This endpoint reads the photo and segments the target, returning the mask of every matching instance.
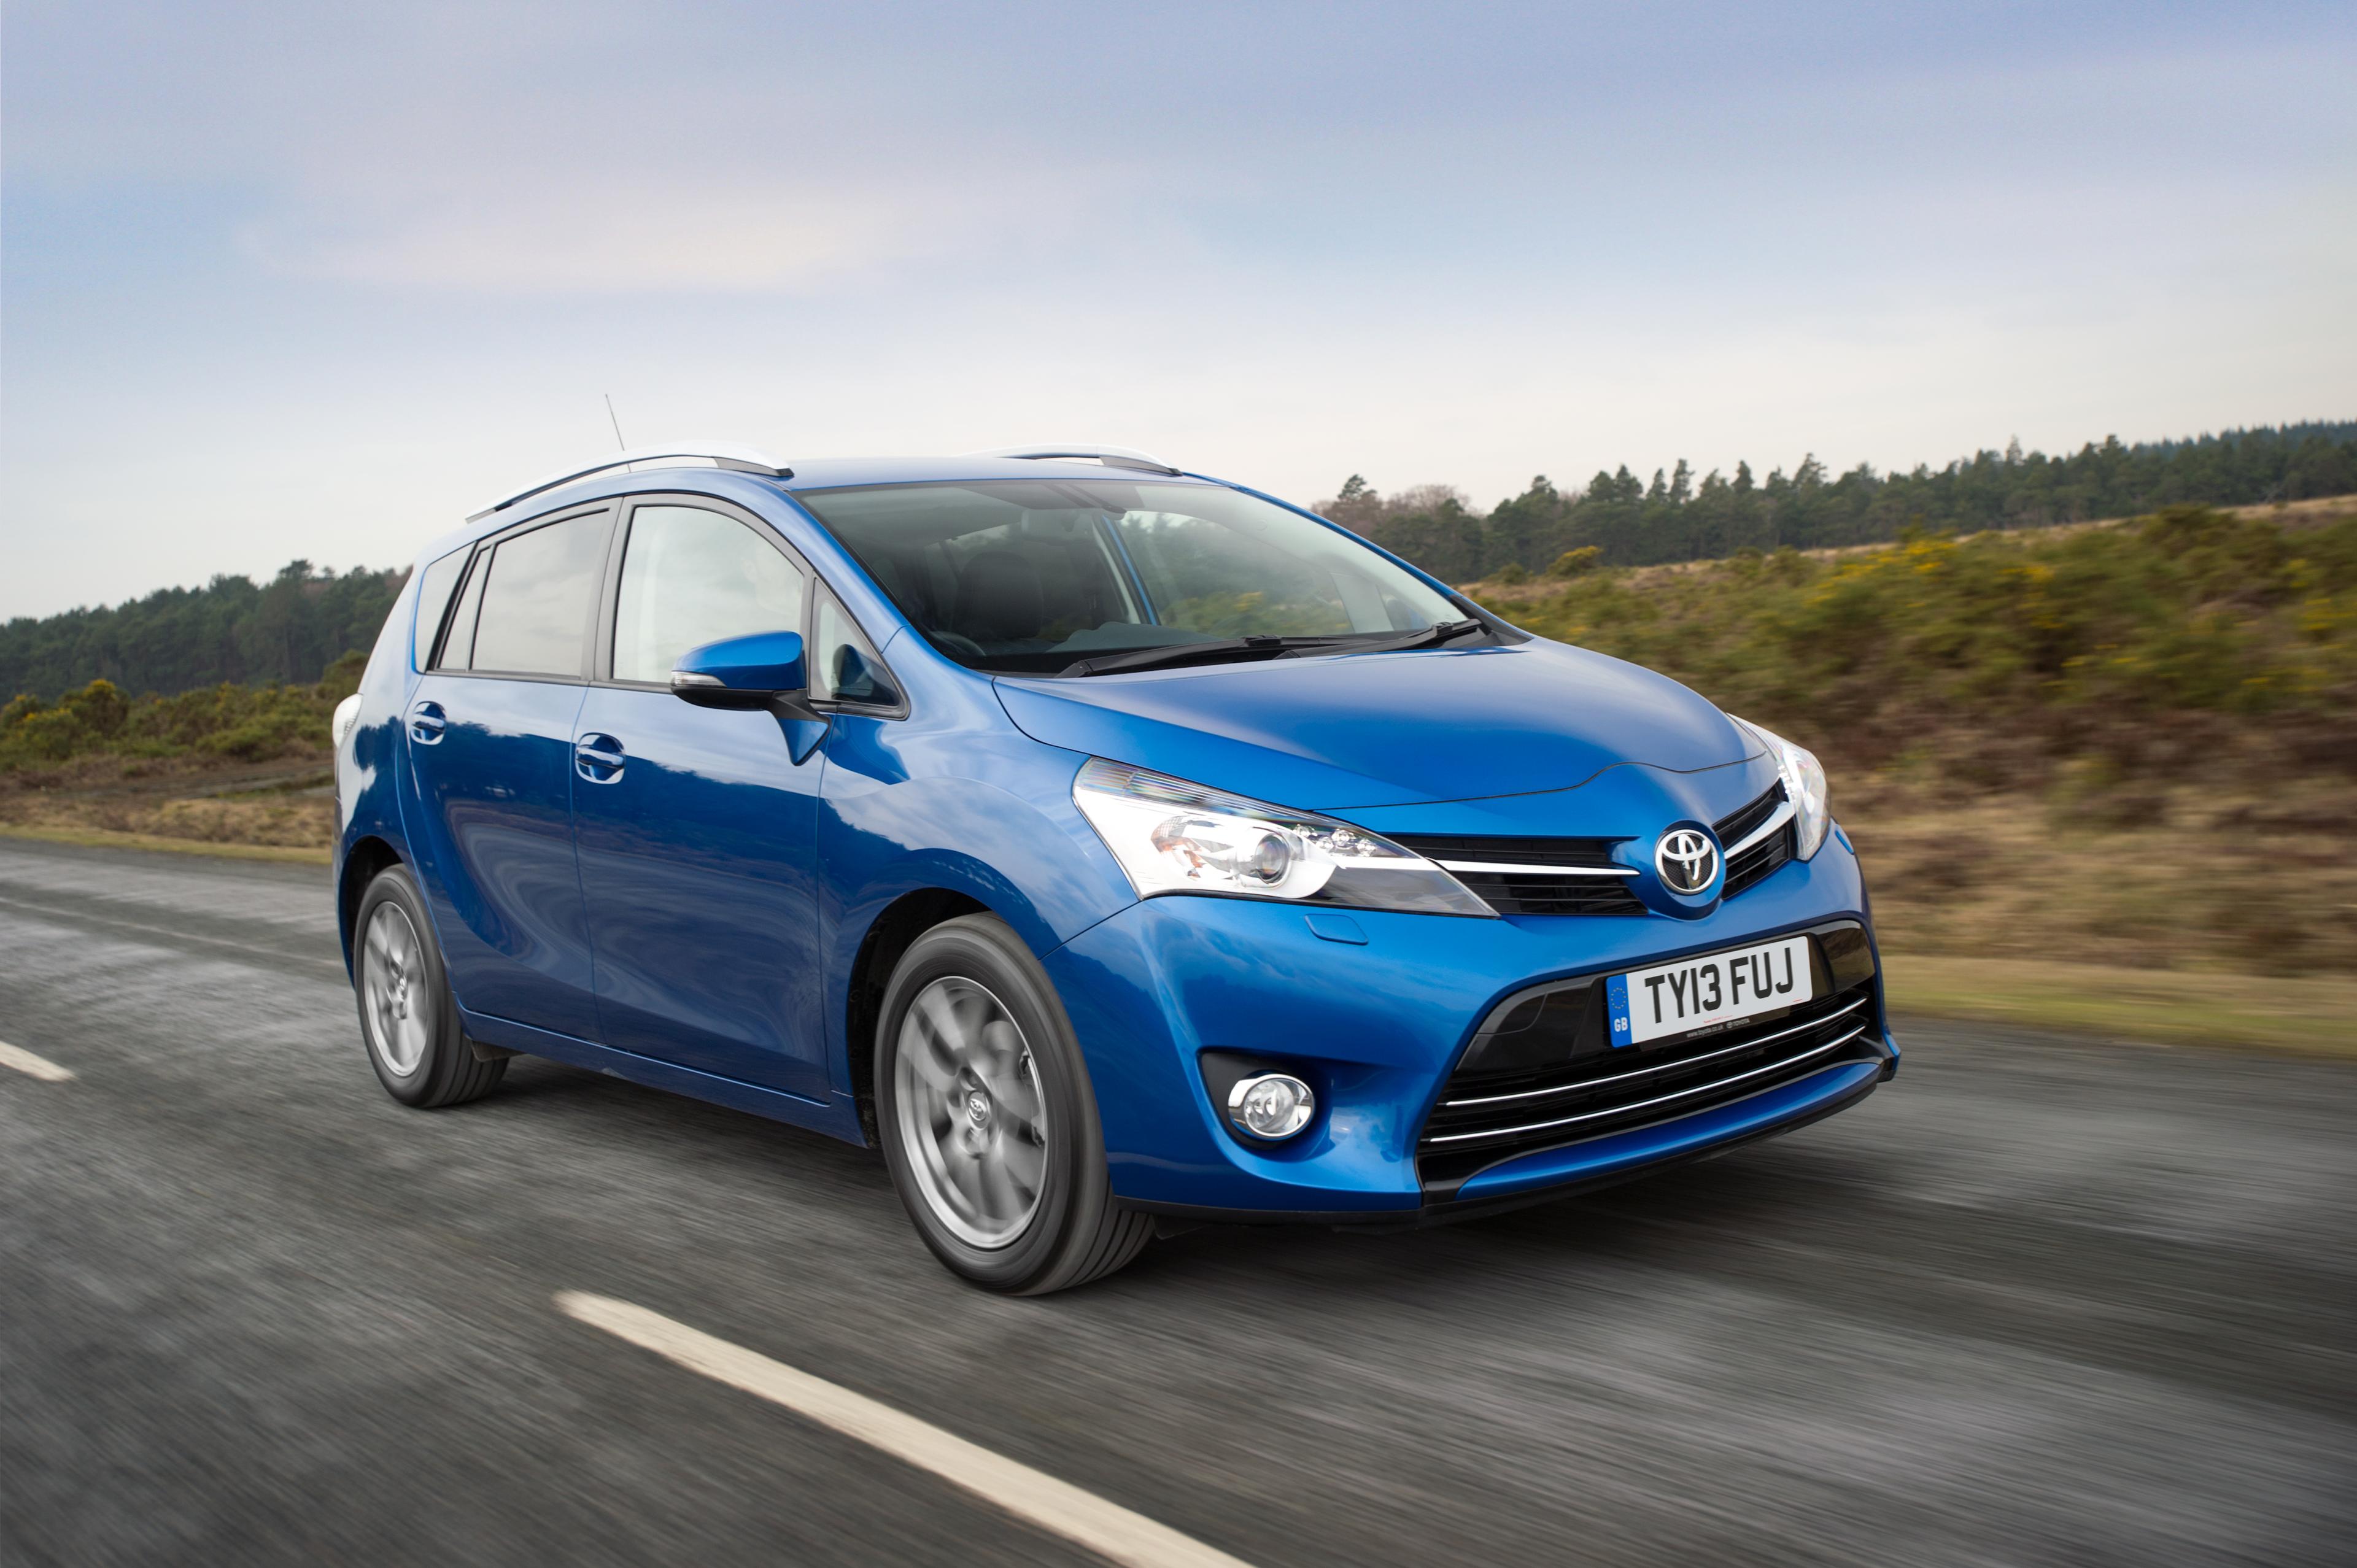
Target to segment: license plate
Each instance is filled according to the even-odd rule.
[[[1804,935],[1717,952],[1610,976],[1607,982],[1612,1044],[1617,1047],[1720,1029],[1757,1015],[1809,1002],[1814,994],[1809,940]]]

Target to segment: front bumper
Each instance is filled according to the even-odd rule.
[[[1784,1131],[1856,1102],[1896,1068],[1878,975],[1862,1055],[1731,1102],[1505,1159],[1460,1180],[1429,1186],[1418,1174],[1417,1135],[1478,1026],[1502,1000],[1534,984],[1629,968],[1869,915],[1856,861],[1837,834],[1809,862],[1790,865],[1700,920],[1632,917],[1458,918],[1351,911],[1346,920],[1276,902],[1178,896],[1141,900],[1047,956],[1091,1068],[1115,1194],[1134,1207],[1206,1219],[1413,1224],[1608,1181]],[[1200,1063],[1206,1050],[1280,1065],[1310,1079],[1321,1103],[1312,1128],[1281,1145],[1248,1146],[1213,1105]]]

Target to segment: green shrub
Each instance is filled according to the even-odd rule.
[[[336,703],[355,689],[367,656],[352,652],[332,663],[320,682],[309,685],[221,685],[166,697],[128,698],[103,678],[68,693],[54,704],[23,694],[0,708],[0,768],[65,762],[82,756],[168,757],[196,754],[251,760],[317,752],[328,745],[329,721]]]
[[[1584,574],[1540,601],[1498,607],[1524,628],[1662,670],[1728,707],[1854,760],[1880,765],[1928,744],[1947,760],[1975,753],[1997,768],[2008,759],[2107,756],[2129,772],[2179,766],[2236,736],[2304,744],[2316,758],[2357,757],[2357,518],[2302,532],[2195,506],[2115,527],[1982,535],[1964,540],[1912,532],[1897,545],[1815,559],[1785,550],[1674,573],[1620,569]]]

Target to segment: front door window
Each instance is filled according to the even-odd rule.
[[[680,656],[697,646],[737,636],[800,628],[804,578],[795,565],[740,522],[713,511],[678,506],[642,506],[633,512],[618,599],[612,675],[617,681],[666,683]]]

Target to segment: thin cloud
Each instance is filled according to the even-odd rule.
[[[247,223],[237,235],[240,247],[267,270],[281,275],[367,285],[533,294],[664,291],[771,293],[810,290],[881,263],[923,253],[939,244],[922,198],[843,197],[763,189],[618,189],[603,184],[565,190],[542,186],[511,198],[459,195],[377,213],[311,209]]]

